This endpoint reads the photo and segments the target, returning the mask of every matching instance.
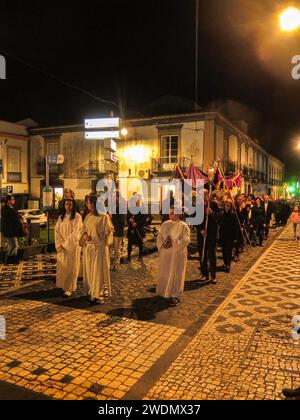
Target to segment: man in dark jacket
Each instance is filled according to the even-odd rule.
[[[117,191],[116,196],[116,211],[112,216],[112,221],[114,228],[114,240],[113,244],[114,252],[114,258],[113,271],[118,271],[120,266],[120,259],[121,247],[124,236],[125,231],[126,219],[126,215],[120,214],[119,201],[119,194]]]
[[[200,263],[201,268],[202,276],[201,282],[207,282],[209,279],[209,271],[211,275],[211,279],[213,284],[217,284],[216,275],[216,252],[217,242],[218,220],[220,212],[217,204],[213,202],[210,205],[210,209],[208,206],[208,199],[209,201],[208,191],[205,191],[204,196],[205,203],[204,206],[204,210],[205,214],[203,223],[197,227],[197,240]],[[206,222],[208,216],[207,229],[206,231]],[[204,242],[205,244],[205,249],[203,254]],[[206,238],[206,244],[205,241],[205,236]]]
[[[15,208],[15,200],[12,195],[8,195],[6,198],[5,204],[1,210],[1,231],[9,245],[9,249],[6,258],[6,262],[9,264],[18,264],[18,238],[22,236],[23,222],[21,217]]]
[[[221,244],[224,263],[224,271],[229,274],[232,260],[232,254],[234,242],[237,240],[237,227],[238,223],[236,214],[232,213],[232,205],[231,201],[227,201],[224,206],[224,210],[220,219],[220,227],[219,232],[220,244]]]
[[[131,200],[131,204],[137,208],[141,209],[139,213],[135,215],[130,212],[130,205],[127,217],[128,229],[127,235],[128,241],[128,262],[131,262],[131,256],[132,250],[134,245],[139,247],[139,255],[138,259],[140,262],[143,258],[143,240],[146,235],[145,228],[147,221],[147,215],[143,214],[142,201],[141,197],[135,193]]]
[[[262,199],[258,198],[255,200],[255,204],[252,209],[251,226],[255,231],[259,241],[259,246],[263,247],[263,242],[264,230],[266,227],[266,215],[264,207],[262,205],[261,200]]]

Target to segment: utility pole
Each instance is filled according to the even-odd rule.
[[[7,140],[4,140],[0,139],[0,210],[1,208],[2,200],[2,196],[3,178],[3,150],[2,150],[4,146],[7,142]],[[0,251],[2,248],[2,241],[1,224],[1,214],[0,216]]]
[[[198,109],[198,90],[199,70],[199,0],[196,0],[196,5],[195,18],[196,22],[195,23],[195,111],[199,110]]]

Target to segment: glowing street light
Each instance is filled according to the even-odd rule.
[[[283,32],[290,32],[299,29],[300,25],[300,10],[294,7],[289,7],[280,14],[280,19],[279,17],[280,23],[280,27]]]
[[[125,137],[128,135],[128,130],[126,128],[122,128],[121,133],[122,136]]]

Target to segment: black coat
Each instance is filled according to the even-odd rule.
[[[237,234],[238,230],[237,225],[238,225],[237,218],[236,214],[232,212],[226,213],[224,211],[220,219],[220,223],[219,236],[221,245],[230,244],[232,244],[237,238]]]
[[[116,212],[116,214],[112,214],[112,221],[114,228],[114,237],[123,238],[124,236],[125,227],[126,223],[126,215],[119,214],[119,209],[117,209]]]
[[[22,219],[18,212],[15,208],[12,208],[6,204],[2,207],[1,212],[1,231],[4,236],[4,237],[8,238],[17,237],[21,237],[22,227]]]
[[[266,220],[267,224],[269,224],[271,220],[272,216],[272,215],[274,212],[274,207],[272,203],[270,202],[268,202],[268,204],[266,212]],[[263,205],[265,210],[265,203]]]
[[[215,247],[217,243],[218,227],[220,212],[217,205],[214,203],[212,203],[211,206],[212,213],[208,215],[207,234],[207,246],[210,247]],[[207,216],[205,214],[203,223],[200,225],[196,226],[197,230],[197,234],[198,244],[202,241],[202,236],[201,231],[205,230],[206,226],[206,222]]]
[[[257,207],[256,205],[252,208],[252,212],[251,223],[256,229],[258,227],[262,227],[266,222],[266,215],[265,210],[263,206]]]
[[[146,234],[145,229],[145,228],[147,221],[147,215],[141,214],[143,213],[139,213],[136,215],[132,215],[129,211],[127,217],[128,228],[127,237],[130,242],[135,245],[139,245],[142,241]],[[134,222],[137,226],[135,227],[133,226]],[[133,219],[133,223],[130,222],[131,219]]]

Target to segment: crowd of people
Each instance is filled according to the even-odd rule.
[[[265,194],[258,197],[240,194],[233,198],[230,193],[215,192],[211,194],[205,189],[204,194],[204,219],[202,224],[197,226],[187,226],[184,205],[178,212],[178,201],[173,193],[162,203],[161,228],[157,235],[157,246],[159,254],[159,271],[157,289],[158,295],[170,300],[171,305],[177,305],[184,286],[191,230],[196,230],[201,276],[198,282],[217,284],[217,248],[221,248],[223,260],[223,271],[230,273],[232,261],[239,261],[240,254],[248,245],[264,247],[264,241],[268,239],[270,226],[285,226],[290,216],[294,227],[294,239],[299,240],[297,228],[300,223],[299,207],[295,205],[292,210],[291,204],[284,200],[274,200]],[[102,304],[112,296],[110,277],[110,272],[120,270],[121,248],[127,234],[127,263],[131,262],[133,246],[138,248],[138,260],[142,262],[144,253],[144,238],[153,218],[144,211],[142,197],[135,192],[129,203],[127,216],[121,213],[118,206],[120,197],[116,191],[116,211],[109,215],[107,209],[107,203],[102,201],[94,194],[87,196],[85,209],[80,213],[73,191],[67,188],[58,209],[59,215],[55,228],[55,244],[57,252],[57,287],[63,290],[64,297],[69,297],[77,290],[77,280],[79,276],[83,278],[91,304]],[[2,209],[2,232],[8,243],[7,263],[18,263],[18,238],[26,234],[26,225],[16,209],[13,196],[7,196],[5,205]],[[131,211],[132,206],[142,211]]]
[[[187,226],[184,206],[179,212],[176,198],[171,194],[161,208],[171,209],[161,214],[161,226],[157,238],[157,245],[159,256],[157,287],[157,294],[170,301],[171,306],[178,305],[180,294],[184,291],[185,276],[188,259],[188,249],[192,229],[196,229],[201,276],[199,282],[217,284],[217,248],[221,247],[224,265],[223,269],[226,273],[230,272],[232,260],[238,261],[240,253],[249,245],[263,247],[264,240],[268,239],[270,226],[285,226],[291,213],[291,205],[284,200],[274,201],[267,195],[259,197],[239,195],[233,199],[230,194],[211,194],[205,190],[204,195],[204,220],[200,226]],[[142,197],[135,192],[128,205],[128,215],[121,214],[118,204],[113,214],[107,213],[107,202],[98,200],[97,195],[86,196],[86,207],[81,218],[77,212],[74,196],[65,197],[61,205],[61,213],[55,231],[57,258],[57,286],[63,289],[65,297],[69,297],[76,289],[76,284],[80,270],[87,289],[91,304],[103,304],[112,296],[110,277],[110,271],[119,271],[120,263],[121,247],[127,231],[127,263],[131,263],[133,246],[138,247],[138,260],[143,261],[145,233],[153,218],[142,211],[143,204]],[[295,206],[291,221],[297,226],[300,222],[299,208]],[[136,214],[130,211],[132,205],[142,210]],[[294,239],[298,240],[296,226]],[[117,193],[116,202],[119,203],[119,194]]]

